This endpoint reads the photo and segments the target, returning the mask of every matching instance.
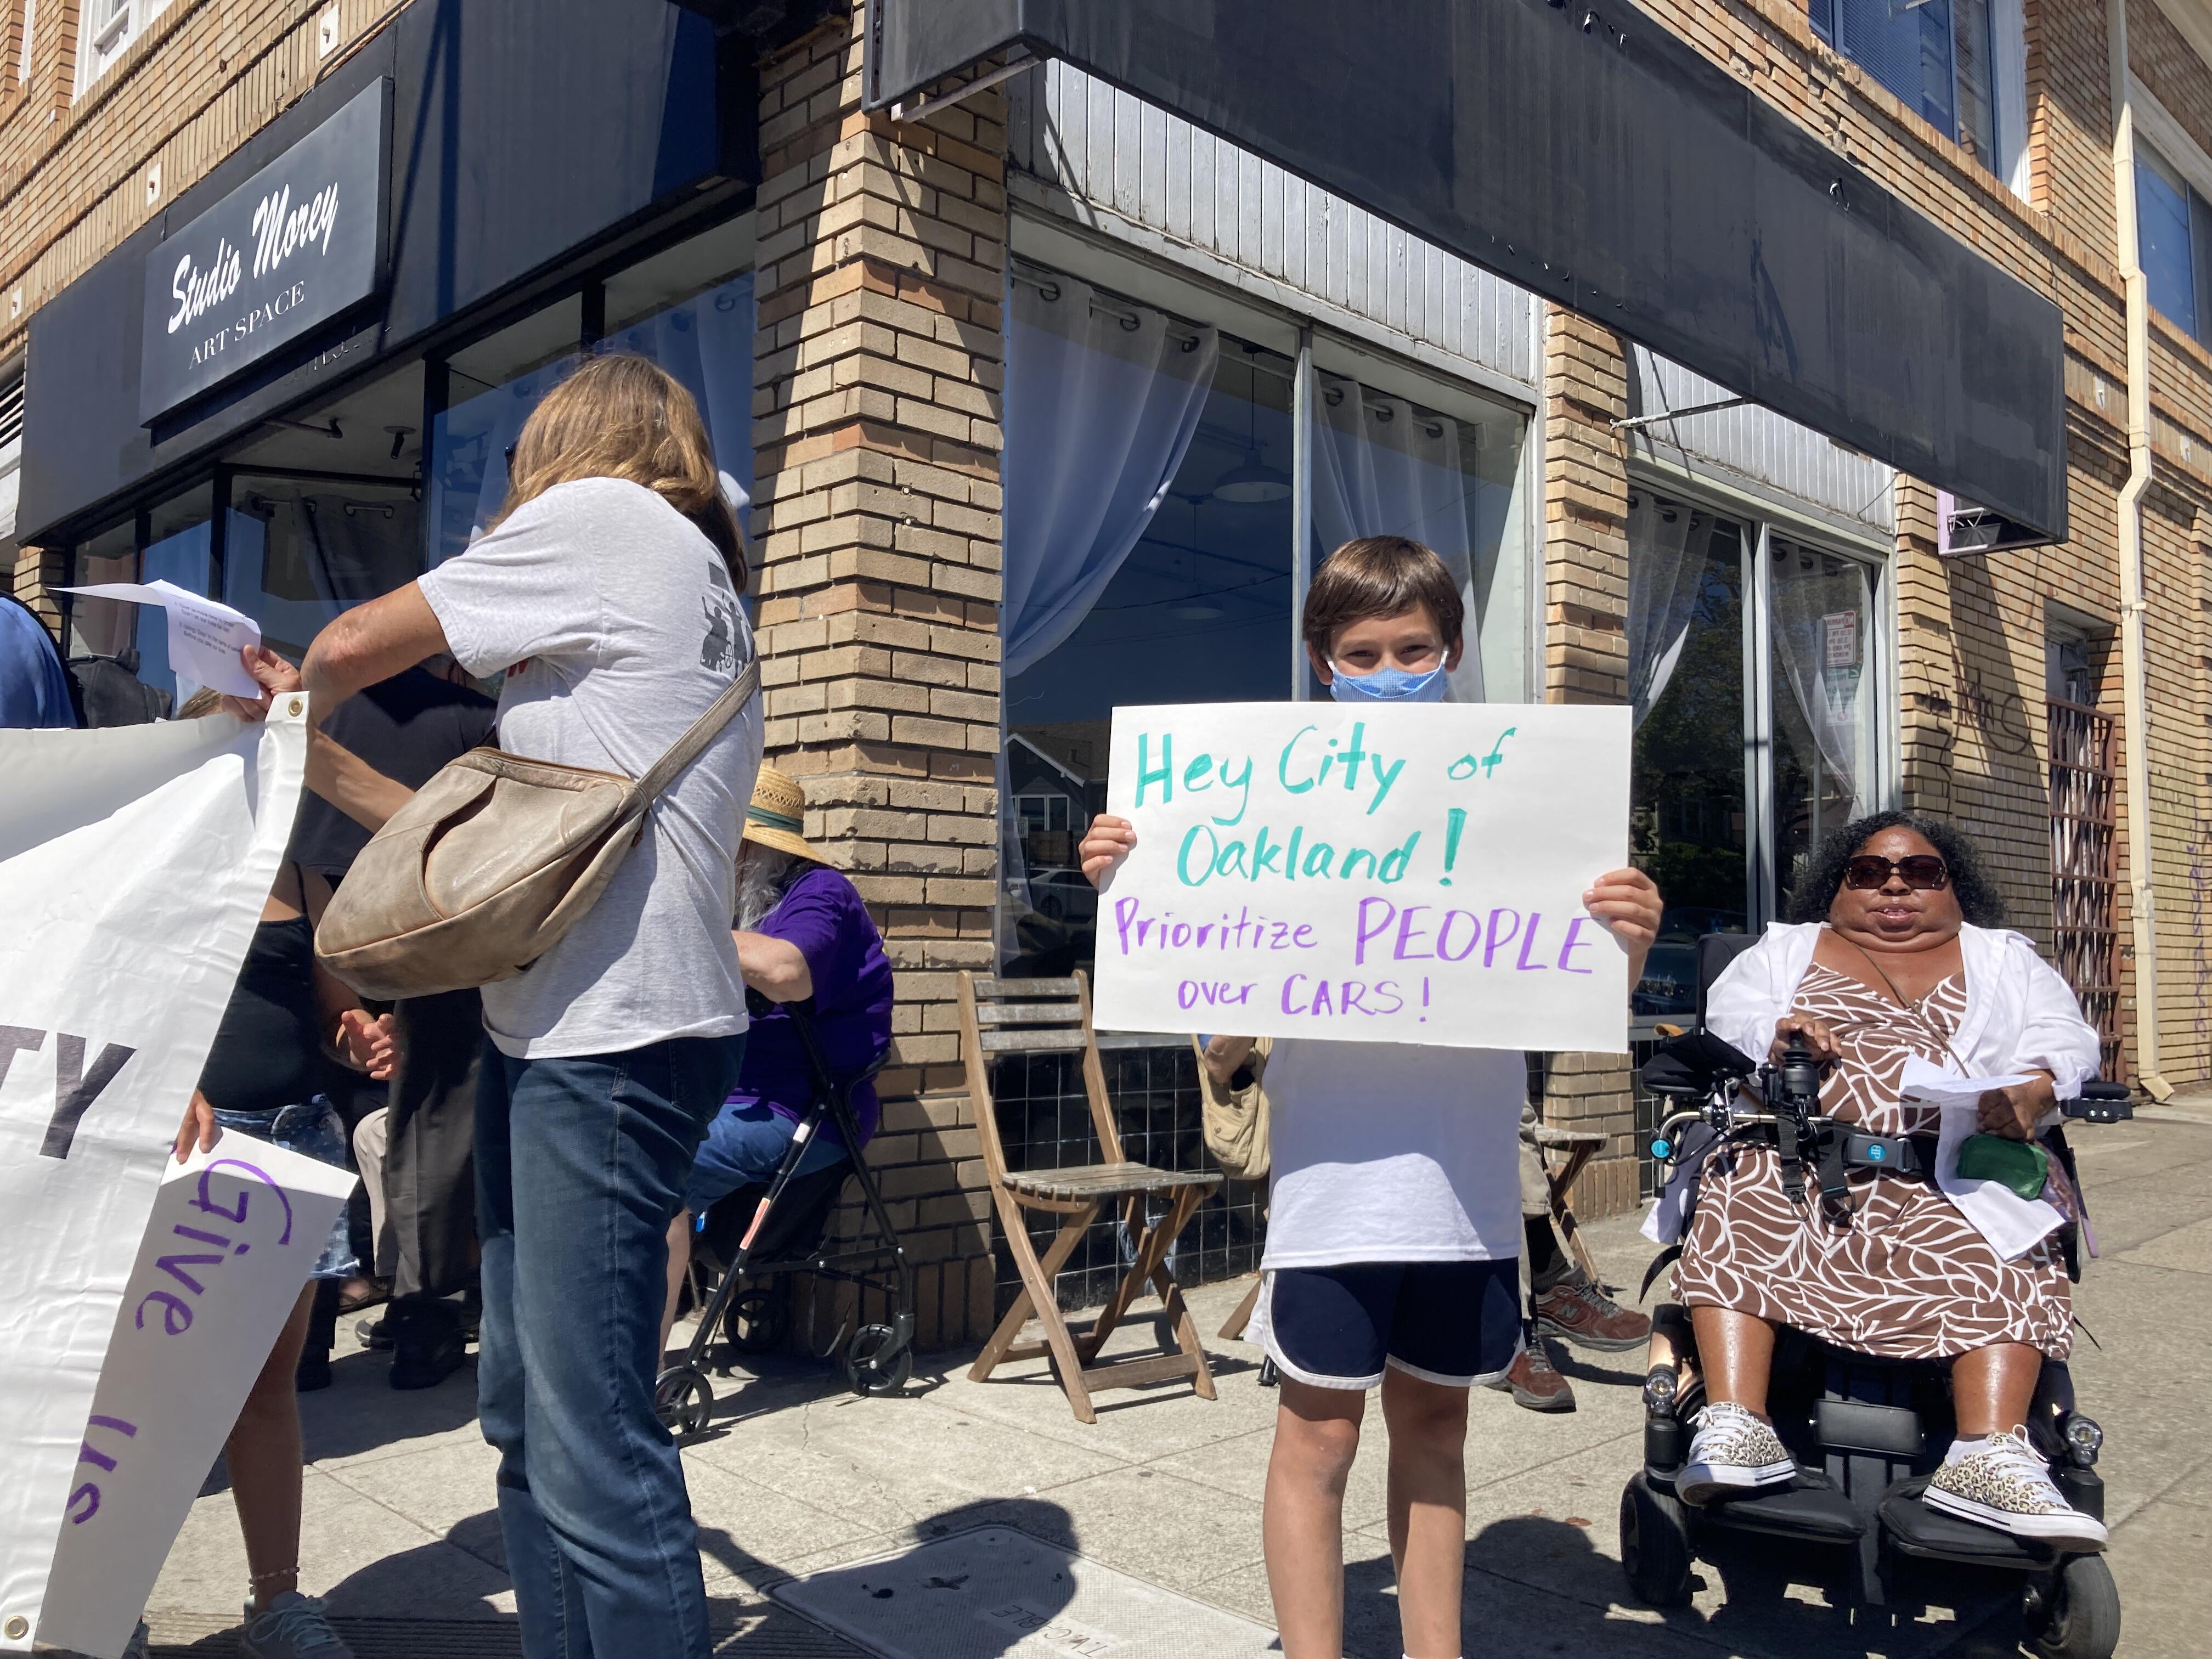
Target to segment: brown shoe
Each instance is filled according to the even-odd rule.
[[[1539,1294],[1535,1299],[1536,1328],[1541,1333],[1556,1335],[1588,1349],[1607,1352],[1626,1351],[1644,1346],[1650,1337],[1650,1322],[1646,1315],[1620,1307],[1594,1285],[1567,1282]]]
[[[1577,1407],[1570,1381],[1553,1366],[1540,1340],[1534,1340],[1516,1356],[1504,1376],[1487,1386],[1510,1392],[1516,1403],[1527,1409],[1541,1412],[1572,1412]]]

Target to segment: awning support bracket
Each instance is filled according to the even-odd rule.
[[[1720,411],[1745,405],[1753,400],[1741,397],[1731,398],[1676,410],[1667,410],[1610,421],[1609,425],[1613,431],[1635,430],[1656,423],[1705,413]]]

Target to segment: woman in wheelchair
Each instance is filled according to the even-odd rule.
[[[709,1206],[743,1187],[768,1184],[777,1172],[815,1093],[807,1054],[785,1007],[811,999],[823,1060],[840,1078],[860,1074],[890,1042],[894,979],[879,933],[852,884],[802,838],[805,794],[795,780],[763,765],[747,813],[738,867],[738,909],[733,933],[752,1016],[737,1087],[707,1130],[668,1238],[668,1279],[661,1339],[666,1346],[690,1260],[695,1221]],[[793,1177],[810,1176],[853,1156],[831,1127],[803,1154]],[[848,1099],[862,1145],[874,1134],[880,1109],[871,1083],[854,1085]]]
[[[1855,821],[1826,842],[1793,901],[1792,915],[1732,963],[1710,993],[1705,1027],[1747,1054],[1779,1057],[1793,1038],[1825,1062],[1820,1110],[1887,1143],[1890,1167],[1850,1170],[1847,1213],[1825,1212],[1818,1195],[1793,1203],[1776,1146],[1752,1144],[1707,1163],[1674,1284],[1688,1310],[1708,1400],[1676,1490],[1690,1504],[1790,1481],[1796,1469],[1765,1412],[1777,1326],[1790,1326],[1834,1345],[1871,1355],[1948,1361],[1958,1436],[1924,1494],[1928,1506],[2062,1548],[2097,1548],[2106,1528],[2065,1502],[2025,1432],[2042,1362],[2069,1353],[2071,1321],[2068,1273],[2054,1233],[2008,1261],[1932,1182],[1939,1107],[1899,1098],[1911,1062],[1971,1078],[2027,1073],[2029,1081],[1983,1094],[1978,1108],[1981,1133],[2027,1142],[2098,1070],[2099,1042],[2068,987],[2022,934],[2001,930],[2002,904],[1961,835],[1922,816],[1888,811]],[[2079,1215],[2078,1199],[2055,1159],[2045,1196],[2069,1218]]]

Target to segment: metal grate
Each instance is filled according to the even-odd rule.
[[[1115,1048],[1108,1037],[1100,1043],[1106,1085],[1125,1153],[1131,1160],[1175,1171],[1212,1169],[1204,1142],[1195,1056],[1188,1042]],[[992,1086],[1008,1166],[1014,1170],[1088,1164],[1101,1158],[1083,1085],[1079,1054],[1032,1054],[1004,1056],[994,1066]],[[1206,1199],[1176,1243],[1168,1266],[1184,1287],[1234,1278],[1257,1268],[1265,1238],[1265,1182],[1226,1182]],[[1101,1304],[1133,1258],[1133,1242],[1116,1212],[1098,1218],[1054,1280],[1059,1305],[1068,1311]],[[995,1241],[996,1313],[1002,1315],[1020,1291],[1018,1274],[1002,1237]],[[1061,1218],[1031,1213],[1031,1237],[1042,1254]]]
[[[2052,962],[2081,1000],[2083,1014],[2100,1032],[2104,1073],[2108,1079],[2124,1080],[2119,1054],[2118,963],[2115,729],[2112,718],[2083,704],[2053,698],[2047,702],[2054,926]]]

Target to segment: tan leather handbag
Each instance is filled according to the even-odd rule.
[[[443,768],[367,843],[325,910],[314,936],[318,957],[333,975],[363,997],[390,1000],[479,986],[520,975],[590,909],[643,832],[645,815],[657,798],[757,692],[760,672],[757,658],[641,779],[529,758],[487,747],[471,750]]]
[[[1265,1179],[1270,1168],[1270,1104],[1262,1083],[1273,1039],[1257,1038],[1247,1063],[1252,1080],[1241,1089],[1216,1083],[1206,1066],[1203,1043],[1194,1035],[1202,1102],[1202,1129],[1207,1150],[1226,1176],[1233,1180]]]

